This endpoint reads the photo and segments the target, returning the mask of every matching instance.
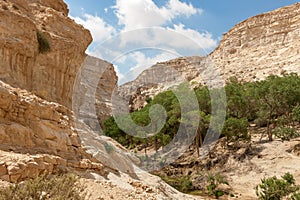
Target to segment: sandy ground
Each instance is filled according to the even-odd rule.
[[[232,169],[229,174],[225,174],[230,178],[230,184],[232,187],[234,194],[235,194],[241,197],[241,199],[257,199],[254,187],[260,183],[262,178],[275,176],[279,177],[283,175],[287,172],[291,173],[294,177],[296,179],[296,183],[300,184],[300,157],[292,152],[288,152],[289,149],[300,143],[300,138],[295,139],[287,142],[282,142],[277,139],[271,142],[259,142],[259,136],[254,137],[254,142],[253,146],[257,152],[256,151],[257,155],[246,159],[244,162],[229,161],[225,166]]]

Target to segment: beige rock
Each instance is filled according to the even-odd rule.
[[[10,9],[6,10],[0,9],[0,16],[1,20],[0,29],[1,36],[0,41],[0,79],[14,86],[24,88],[48,100],[58,102],[71,108],[72,89],[76,74],[86,56],[84,52],[92,40],[90,33],[71,19],[67,17],[68,11],[67,5],[61,0],[48,0],[44,1],[34,0],[27,1],[23,0],[10,0],[8,1],[1,1],[0,6],[4,5]],[[39,53],[37,35],[38,30],[44,33],[51,46],[51,51],[44,54]],[[12,5],[18,9],[14,9]]]
[[[85,60],[81,69],[80,73],[78,73],[77,79],[74,87],[73,104],[73,110],[76,117],[82,120],[87,124],[94,130],[100,130],[101,127],[99,125],[103,126],[104,120],[111,116],[111,112],[112,108],[111,101],[112,94],[117,85],[118,78],[112,64],[94,57],[88,56]]]
[[[218,47],[207,57],[202,57],[196,56],[179,58],[166,62],[158,63],[140,74],[134,81],[125,84],[119,87],[119,94],[128,102],[130,110],[135,110],[145,106],[147,96],[152,97],[161,92],[166,90],[172,86],[184,81],[188,81],[194,85],[205,84],[205,78],[209,77],[209,81],[214,81],[216,76],[220,77],[225,81],[234,76],[243,81],[253,81],[262,80],[272,74],[279,75],[284,71],[289,73],[294,72],[300,74],[300,41],[300,2],[296,4],[258,15],[250,18],[238,24],[231,29],[223,37]],[[204,71],[207,67],[206,63],[213,63],[218,70],[219,75],[213,70]],[[144,82],[148,83],[152,81],[156,81],[161,84],[144,84]]]
[[[20,179],[22,175],[20,174],[13,174],[9,176],[9,178],[10,182],[17,183]]]
[[[299,65],[300,57],[299,51],[300,45],[300,3],[296,3],[296,4],[258,15],[248,19],[236,25],[225,34],[219,45],[210,55],[210,57],[223,74],[224,79],[234,76],[243,81],[254,81],[264,79],[271,74],[279,75],[283,71],[300,73],[300,69]]]
[[[7,174],[7,170],[5,166],[6,165],[0,165],[0,177],[2,177],[2,176]]]
[[[10,180],[10,179],[9,175],[4,175],[0,177],[1,180],[9,182]]]

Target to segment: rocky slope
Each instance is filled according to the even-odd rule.
[[[178,198],[183,199],[194,199],[193,197],[182,194],[166,184],[160,179],[141,170],[137,166],[139,161],[125,149],[111,139],[100,135],[94,132],[87,126],[73,117],[73,113],[66,107],[54,102],[48,102],[24,90],[14,88],[0,81],[0,185],[7,186],[6,182],[18,182],[29,178],[33,178],[45,171],[52,173],[67,172],[72,172],[89,179],[82,179],[83,183],[88,186],[87,190],[89,194],[88,199],[98,199],[104,194],[110,195],[115,199],[124,199],[124,193],[133,198],[170,199]],[[110,192],[113,188],[114,192]]]
[[[34,95],[27,92],[26,90],[16,89],[0,81],[0,179],[13,182],[16,182],[27,178],[34,177],[46,170],[50,172],[67,171],[72,169],[93,170],[105,176],[106,172],[103,165],[86,152],[82,146],[78,134],[74,131],[72,115],[70,110],[56,103],[50,103]]]
[[[172,86],[177,85],[182,82],[191,82],[202,73],[206,65],[207,59],[201,57],[195,56],[193,57],[185,57],[179,58],[165,62],[161,62],[156,64],[150,68],[144,71],[133,81],[124,84],[119,87],[118,90],[119,95],[129,102],[130,110],[134,110],[138,109],[142,107],[146,104],[146,97],[153,97],[160,92],[166,90]]]
[[[157,64],[146,70],[135,80],[125,84],[120,87],[120,94],[126,98],[129,103],[131,110],[141,108],[145,103],[146,96],[153,96],[158,93],[165,90],[171,85],[178,84],[179,78],[168,72],[171,68],[177,71],[181,78],[195,84],[201,84],[205,83],[206,75],[204,68],[209,68],[212,62],[219,71],[220,76],[224,81],[233,76],[237,77],[240,81],[252,81],[261,80],[272,74],[280,75],[283,71],[300,73],[300,49],[300,3],[292,5],[252,17],[236,25],[225,34],[219,45],[211,54],[206,57],[185,57],[172,60],[168,62]],[[159,84],[154,85],[150,84],[146,84],[148,77],[158,76],[162,74],[166,75],[166,78],[159,79]]]

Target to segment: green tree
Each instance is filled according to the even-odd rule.
[[[226,137],[227,141],[227,145],[232,142],[234,143],[234,147],[238,141],[249,141],[251,138],[250,134],[249,134],[247,129],[248,125],[248,122],[246,118],[239,119],[237,118],[229,117],[225,122],[223,130],[223,133]]]

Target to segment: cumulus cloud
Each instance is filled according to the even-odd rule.
[[[116,33],[116,29],[111,25],[107,24],[102,18],[88,14],[84,14],[83,17],[72,17],[75,21],[77,23],[82,25],[91,32],[93,39],[94,42],[102,42],[108,38],[112,36]]]
[[[113,8],[115,9],[115,13],[119,21],[119,25],[124,26],[124,30],[130,30],[138,28],[156,26],[160,26],[164,25],[169,22],[170,22],[175,18],[181,15],[188,17],[195,14],[203,12],[201,11],[203,10],[195,8],[192,4],[188,4],[184,2],[180,2],[179,0],[169,0],[165,6],[159,7],[151,0],[117,0],[116,4]]]
[[[205,32],[202,33],[192,29],[186,28],[185,27],[183,24],[177,24],[179,25],[174,24],[173,28],[169,28],[167,29],[172,30],[187,37],[197,43],[197,45],[203,49],[210,49],[216,47],[217,43],[218,42],[214,39],[213,38],[211,33]],[[180,40],[176,42],[178,42],[178,46],[181,46],[185,44],[180,44]]]
[[[195,7],[190,3],[182,2],[179,0],[168,0],[164,5],[159,6],[152,0],[116,0],[115,4],[112,8],[119,24],[110,24],[97,15],[95,16],[83,12],[82,16],[73,18],[77,23],[81,24],[86,28],[90,30],[94,40],[92,46],[88,49],[87,53],[94,56],[101,58],[110,62],[114,63],[119,79],[119,83],[124,83],[133,79],[144,70],[158,62],[169,60],[176,57],[190,55],[203,55],[217,45],[217,41],[213,39],[212,35],[204,30],[200,32],[194,29],[187,27],[181,23],[173,23],[178,19],[188,18],[193,15],[200,14],[204,11]],[[140,50],[150,48],[162,50],[159,54],[149,54]],[[108,13],[108,8],[104,8],[104,12]],[[127,54],[133,50],[135,52]]]

